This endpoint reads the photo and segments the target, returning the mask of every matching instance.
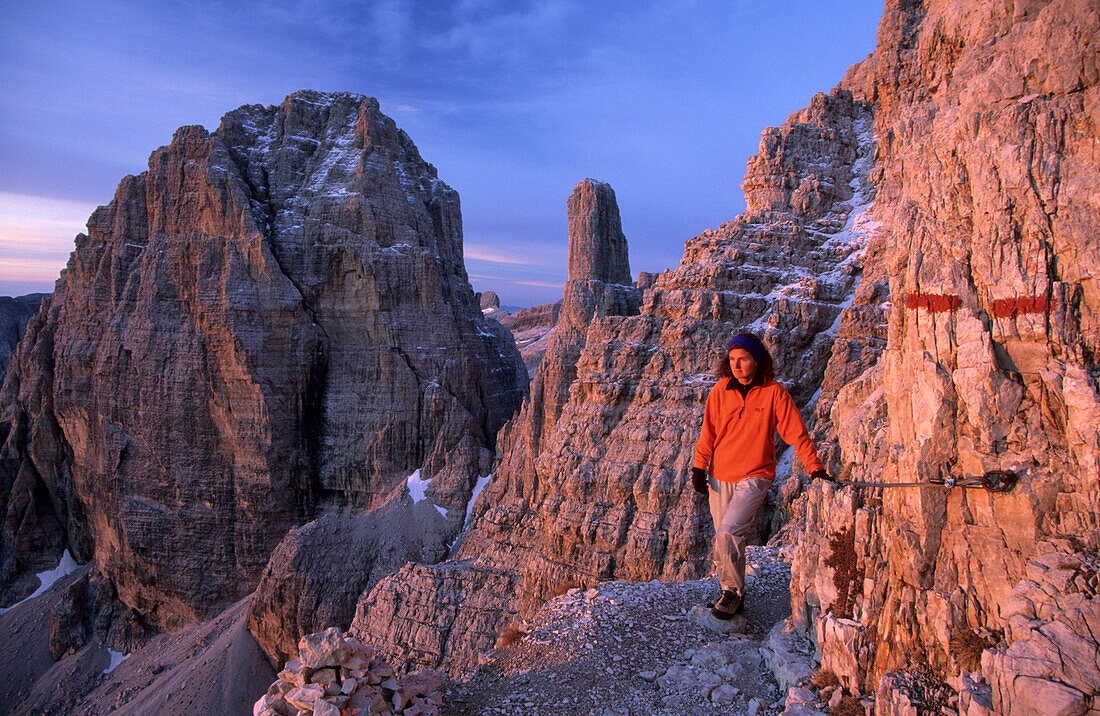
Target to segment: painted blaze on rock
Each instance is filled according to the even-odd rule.
[[[372,97],[301,91],[274,107],[244,106],[227,114],[216,132],[188,126],[150,157],[148,172],[122,180],[113,202],[92,214],[46,311],[30,327],[9,368],[2,394],[0,482],[6,519],[0,549],[5,602],[28,590],[20,578],[69,544],[79,559],[90,559],[117,584],[120,598],[160,625],[206,616],[252,590],[270,552],[288,529],[332,507],[372,508],[419,468],[446,512],[462,515],[474,479],[488,468],[496,431],[521,402],[524,370],[508,334],[482,317],[463,266],[459,199]]]

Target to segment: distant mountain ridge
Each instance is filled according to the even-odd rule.
[[[41,304],[50,294],[44,293],[34,293],[16,297],[0,296],[0,376],[2,376],[11,354],[21,339],[25,331],[28,320],[38,311]]]

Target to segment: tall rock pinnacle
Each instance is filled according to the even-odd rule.
[[[586,178],[575,186],[567,202],[569,235],[568,281],[594,280],[615,284],[631,284],[627,242],[622,230],[615,193],[609,184]]]
[[[537,449],[542,435],[553,427],[569,397],[570,387],[575,379],[577,361],[584,346],[588,329],[594,319],[606,316],[637,314],[641,294],[630,282],[627,240],[623,233],[615,194],[610,185],[587,178],[577,184],[567,201],[569,223],[568,276],[558,320],[544,357],[545,366],[536,374],[531,390],[533,404],[543,403],[529,423],[531,447]]]

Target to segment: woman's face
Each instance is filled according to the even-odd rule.
[[[739,382],[746,385],[751,383],[755,374],[757,365],[755,360],[749,352],[742,348],[735,347],[729,350],[728,356],[733,377]]]

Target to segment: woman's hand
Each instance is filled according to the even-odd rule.
[[[703,495],[708,494],[709,489],[706,472],[705,470],[694,467],[692,469],[692,485],[696,492]]]
[[[833,479],[826,470],[822,469],[813,471],[810,475],[811,479],[821,479],[827,481],[833,481]]]

